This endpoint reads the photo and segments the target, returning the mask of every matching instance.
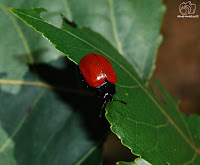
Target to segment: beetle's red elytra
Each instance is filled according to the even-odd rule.
[[[108,59],[102,55],[95,53],[91,53],[86,55],[80,60],[79,67],[82,74],[87,82],[89,86],[93,87],[97,87],[103,84],[106,80],[111,83],[116,83],[117,81],[117,77],[112,66],[112,65]]]

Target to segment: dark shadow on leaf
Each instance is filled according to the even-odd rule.
[[[41,61],[45,61],[42,59],[46,57],[43,56],[46,51],[47,53],[49,49],[47,48],[42,48],[37,50],[33,52],[32,51],[32,55],[34,58],[34,63],[39,63]],[[21,54],[23,55],[18,55],[14,57],[21,63],[26,64],[27,64],[31,61],[30,60],[27,55],[28,54]]]
[[[93,140],[100,140],[106,133],[109,128],[109,125],[103,114],[101,118],[99,116],[101,109],[102,103],[96,95],[96,91],[95,88],[87,88],[86,82],[82,81],[82,77],[79,70],[79,67],[65,57],[61,57],[50,64],[40,64],[30,65],[30,69],[38,75],[40,80],[47,83],[52,86],[61,88],[65,88],[77,91],[87,91],[85,94],[81,93],[69,93],[65,91],[59,90],[53,90],[59,97],[61,99],[65,102],[73,107],[73,110],[81,114],[82,119],[85,126],[88,131],[88,133]],[[59,65],[59,63],[62,68],[54,67]]]
[[[5,77],[7,74],[8,73],[2,72],[0,74],[0,78]]]

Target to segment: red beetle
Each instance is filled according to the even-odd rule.
[[[115,84],[113,84],[117,82],[117,77],[112,66],[112,65],[107,58],[102,55],[95,53],[91,53],[86,55],[80,60],[79,67],[82,74],[89,86],[90,86],[97,89],[97,96],[98,96],[103,99],[103,103],[102,108],[104,108],[104,107],[107,102],[114,101],[118,101],[124,104],[127,104],[124,102],[119,100],[115,100],[112,98],[115,93],[116,93],[115,88]]]
[[[103,84],[106,80],[111,83],[116,83],[117,81],[117,77],[115,73],[111,64],[107,58],[99,54],[95,53],[91,53],[84,56],[81,60],[79,64],[80,70],[87,82],[89,86],[93,87],[97,87]]]

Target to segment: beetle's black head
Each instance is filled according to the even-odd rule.
[[[96,88],[96,92],[97,96],[98,96],[107,102],[109,102],[113,100],[112,98],[115,93],[116,93],[115,88],[115,84],[111,83],[106,80],[103,84],[97,87]]]
[[[123,101],[119,100],[117,100],[113,99],[113,95],[116,93],[115,88],[115,84],[111,83],[106,80],[103,84],[97,87],[96,88],[96,92],[97,96],[101,98],[103,102],[102,105],[99,117],[101,117],[102,113],[102,112],[104,109],[107,102],[116,101],[120,102],[124,104],[128,104]]]

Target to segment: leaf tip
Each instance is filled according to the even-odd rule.
[[[63,20],[64,19],[66,18],[61,12],[60,15]]]
[[[9,7],[5,8],[10,11],[12,11],[13,8]]]

